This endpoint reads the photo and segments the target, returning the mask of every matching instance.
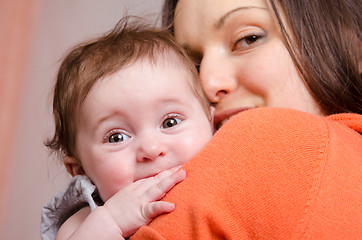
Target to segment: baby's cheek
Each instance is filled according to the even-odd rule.
[[[102,201],[106,202],[106,201],[117,193],[123,188],[133,182],[133,176],[128,175],[118,174],[119,175],[114,177],[116,178],[111,178],[109,175],[100,185],[99,183],[99,187],[97,186],[99,194],[102,200]]]
[[[185,144],[185,149],[188,149],[183,151],[179,154],[183,156],[180,161],[181,161],[180,164],[183,164],[190,160],[193,157],[199,152],[200,152],[203,147],[207,142],[209,139],[209,137],[195,137],[194,139],[190,141],[186,146]]]

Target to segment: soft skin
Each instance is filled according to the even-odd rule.
[[[283,41],[279,28],[271,12],[269,4],[265,1],[261,0],[231,1],[217,0],[180,0],[177,5],[175,13],[175,35],[177,39],[190,53],[200,65],[200,78],[207,96],[215,105],[215,123],[220,122],[245,109],[260,107],[282,107],[294,109],[314,114],[321,115],[320,109],[303,82],[301,76],[297,70]]]
[[[77,150],[83,169],[98,188],[101,198],[105,202],[122,188],[127,185],[138,180],[156,175],[162,171],[183,164],[199,151],[212,136],[211,122],[185,79],[188,77],[185,72],[175,64],[158,63],[155,67],[148,61],[137,62],[98,82],[92,89],[79,109],[79,128],[77,134]],[[172,121],[172,128],[164,125]]]
[[[89,207],[83,208],[68,219],[58,231],[57,239],[94,239],[105,238],[110,239],[128,237],[134,233],[139,227],[150,222],[155,216],[173,211],[175,207],[172,203],[159,201],[170,189],[185,178],[185,172],[178,168],[200,151],[212,136],[213,130],[212,112],[205,112],[204,108],[192,89],[188,80],[189,74],[173,55],[167,55],[169,63],[164,62],[161,58],[152,63],[150,59],[142,59],[97,82],[80,106],[77,118],[79,126],[76,135],[76,149],[80,160],[68,156],[64,157],[64,162],[71,175],[86,174],[97,187],[99,194],[105,204],[90,212]],[[106,237],[103,232],[108,232]]]

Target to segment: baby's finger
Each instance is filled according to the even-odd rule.
[[[180,164],[179,166],[168,169],[163,171],[152,177],[147,178],[138,180],[132,184],[134,185],[132,186],[138,186],[138,190],[141,191],[148,189],[152,186],[159,183],[160,182],[164,179],[169,177],[176,172],[182,167]]]
[[[166,178],[178,171],[182,166],[180,165],[176,167],[174,167],[170,169],[165,170],[159,173],[155,176],[154,177],[156,181],[161,181]]]
[[[158,202],[153,202],[145,205],[143,209],[142,208],[142,212],[144,219],[148,222],[152,221],[154,218],[164,213],[168,213],[173,211],[175,208],[175,204],[167,202],[161,201],[156,201]]]
[[[150,186],[150,187],[145,194],[145,196],[148,200],[149,202],[154,201],[161,199],[164,195],[178,183],[184,180],[186,176],[186,172],[182,169],[178,171],[163,179],[159,182],[156,181],[153,186]]]

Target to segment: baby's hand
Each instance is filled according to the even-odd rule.
[[[118,225],[123,233],[123,237],[128,237],[137,231],[142,225],[146,225],[159,215],[164,213],[168,213],[174,210],[175,207],[173,203],[158,201],[160,199],[171,189],[178,183],[185,179],[186,174],[184,170],[179,170],[180,167],[176,167],[168,170],[166,170],[153,177],[139,180],[125,187],[107,201],[104,205],[110,212],[115,221]]]

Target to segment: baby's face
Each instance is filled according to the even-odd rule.
[[[212,129],[210,121],[188,83],[186,71],[182,70],[181,63],[166,64],[162,63],[152,64],[147,60],[142,60],[96,83],[81,106],[79,113],[79,126],[76,139],[77,145],[77,151],[85,171],[98,188],[101,198],[106,201],[123,187],[139,179],[153,176],[162,171],[185,163],[202,148],[212,135]]]

